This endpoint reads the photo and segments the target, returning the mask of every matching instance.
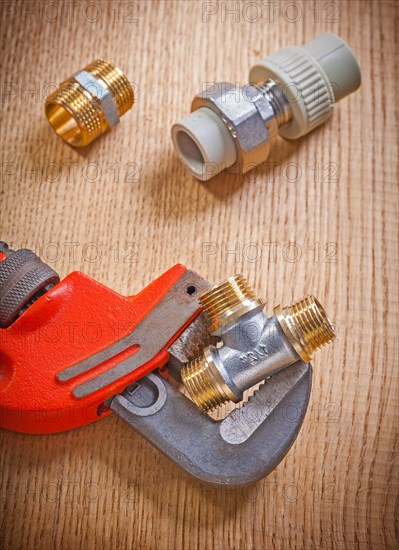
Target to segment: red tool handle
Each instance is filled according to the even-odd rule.
[[[175,265],[133,298],[122,296],[80,272],[73,272],[36,301],[10,327],[0,330],[0,426],[7,429],[28,433],[51,433],[72,429],[95,421],[110,412],[100,405],[110,397],[122,391],[126,386],[167,362],[169,357],[167,349],[189,323],[185,323],[174,337],[147,362],[132,372],[96,392],[79,399],[71,393],[74,387],[111,368],[137,351],[134,345],[108,360],[70,380],[62,382],[57,379],[57,373],[89,357],[127,335],[142,321],[187,270],[183,265]]]

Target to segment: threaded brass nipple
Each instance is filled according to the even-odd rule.
[[[205,412],[211,411],[220,406],[230,399],[224,392],[222,387],[216,377],[215,372],[212,368],[212,363],[206,355],[202,355],[194,359],[182,369],[181,374],[184,385],[196,405]]]
[[[277,306],[275,309],[275,314],[286,336],[302,360],[306,362],[310,361],[314,352],[321,347],[334,339],[335,333],[332,324],[325,311],[318,301],[314,296],[310,295],[286,307]]]
[[[90,73],[94,76],[103,80],[111,92],[117,107],[119,115],[120,117],[124,114],[133,106],[134,100],[134,94],[133,89],[127,78],[121,70],[105,60],[100,59],[89,64],[84,70]]]
[[[66,80],[45,101],[45,114],[51,126],[62,139],[72,146],[79,147],[87,145],[109,129],[118,122],[120,117],[132,107],[134,102],[134,94],[132,86],[121,70],[105,60],[96,60],[70,78]]]
[[[210,331],[213,332],[247,312],[262,304],[257,298],[255,294],[247,282],[244,276],[240,275],[235,275],[223,283],[216,286],[208,292],[201,296],[200,301],[208,318],[211,323]]]

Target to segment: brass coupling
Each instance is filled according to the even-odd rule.
[[[306,362],[310,361],[315,351],[327,343],[332,342],[335,336],[333,327],[325,311],[316,298],[311,295],[288,306],[275,308],[275,315],[268,318],[265,314],[261,301],[257,299],[254,292],[242,275],[236,275],[209,291],[200,298],[205,313],[211,324],[210,332],[222,335],[222,346],[207,346],[201,354],[184,366],[181,373],[183,382],[191,397],[200,409],[206,412],[213,410],[227,401],[238,402],[242,400],[244,391],[279,371],[301,360]]]
[[[184,366],[181,372],[183,383],[194,403],[205,412],[214,410],[229,400],[235,401],[234,396],[230,395],[231,392],[227,391],[225,385],[209,352],[209,348],[205,348],[204,353],[194,359]]]
[[[75,147],[81,147],[87,145],[114,126],[127,111],[132,108],[134,101],[134,92],[130,83],[122,71],[107,61],[101,59],[92,62],[83,69],[64,81],[57,90],[48,96],[45,102],[45,114],[54,131],[67,143]]]
[[[301,359],[306,362],[311,361],[313,357],[314,352],[334,339],[335,335],[333,326],[324,309],[315,297],[311,295],[288,306],[282,307],[279,305],[274,308],[276,317],[287,338]]]
[[[224,326],[229,323],[262,304],[256,297],[255,293],[246,280],[241,274],[227,279],[224,283],[216,286],[200,297],[200,302],[204,309],[206,316],[210,323],[210,333],[216,332]]]

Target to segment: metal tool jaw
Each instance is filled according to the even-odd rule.
[[[180,372],[200,348],[209,343],[208,325],[201,310],[199,296],[213,287],[208,281],[181,265],[176,265],[135,296],[123,297],[79,272],[73,273],[26,305],[23,299],[23,289],[27,288],[32,295],[37,268],[29,252],[26,263],[13,261],[13,251],[0,250],[0,274],[4,280],[0,289],[0,309],[14,307],[8,318],[17,318],[8,326],[0,329],[0,427],[27,433],[53,433],[78,427],[100,419],[113,411],[186,472],[205,482],[220,484],[244,484],[253,482],[265,476],[280,462],[294,442],[303,421],[308,404],[311,386],[311,365],[299,361],[268,379],[248,401],[219,421],[200,411],[194,403],[179,390]],[[9,300],[10,294],[18,296],[18,302]]]
[[[243,485],[257,481],[271,472],[284,457],[292,445],[302,424],[308,405],[311,387],[312,371],[311,365],[299,361],[268,379],[240,408],[235,409],[219,422],[200,410],[172,383],[158,374],[150,373],[129,387],[121,394],[112,398],[110,408],[177,465],[195,478],[207,483]],[[206,324],[202,312],[186,329],[170,348],[169,373],[176,381],[180,381],[180,371],[192,356],[193,350],[204,342],[204,328]]]
[[[296,439],[307,409],[310,394],[312,370],[310,364],[299,362],[272,377],[240,408],[235,409],[222,420],[217,421],[199,409],[173,385],[157,374],[151,373],[112,399],[111,409],[182,469],[202,482],[214,484],[244,485],[255,482],[269,474],[282,460]]]

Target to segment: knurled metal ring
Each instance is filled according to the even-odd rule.
[[[53,286],[58,283],[60,279],[58,274],[31,251],[26,249],[20,249],[9,254],[4,260],[0,262],[0,327],[5,328],[14,322],[22,312],[38,298]]]

